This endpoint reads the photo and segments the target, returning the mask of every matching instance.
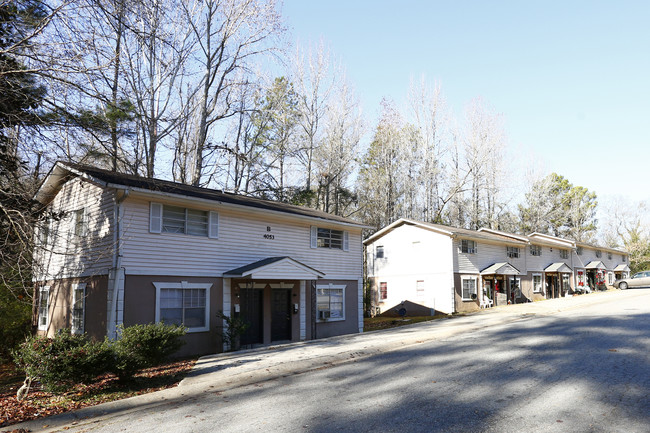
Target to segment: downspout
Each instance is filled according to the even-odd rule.
[[[108,318],[112,336],[116,338],[116,321],[119,280],[118,275],[121,268],[121,261],[122,257],[121,250],[121,204],[130,194],[130,190],[129,188],[121,190],[116,188],[115,213],[115,218],[114,243],[115,247],[114,264],[114,276],[111,301],[110,317]],[[119,197],[119,191],[122,191],[122,195]]]

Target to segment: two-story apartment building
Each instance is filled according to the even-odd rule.
[[[58,162],[53,168],[34,198],[44,204],[49,217],[39,228],[39,244],[35,252],[35,282],[38,292],[38,329],[49,336],[64,326],[100,339],[105,335],[115,338],[117,326],[156,322],[183,324],[188,330],[183,354],[218,352],[224,349],[219,330],[225,323],[215,315],[218,311],[243,318],[251,325],[242,337],[243,346],[285,341],[298,341],[363,331],[361,223],[312,209],[166,181],[116,173],[91,167]]]
[[[628,253],[615,249],[598,247],[539,233],[524,236],[488,229],[468,230],[404,219],[400,219],[374,234],[364,241],[367,255],[367,275],[370,281],[375,312],[382,312],[406,300],[446,313],[470,311],[486,307],[566,296],[570,293],[592,290],[601,282],[611,285],[615,277],[625,277],[629,272],[626,262]]]

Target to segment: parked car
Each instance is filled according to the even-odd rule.
[[[614,287],[624,290],[630,287],[650,287],[650,271],[643,271],[635,274],[630,278],[623,279],[617,280],[613,283]]]

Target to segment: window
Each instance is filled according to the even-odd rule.
[[[317,286],[317,302],[318,318],[321,320],[345,320],[344,308],[345,290],[345,285],[331,285],[321,285]]]
[[[158,203],[151,203],[150,210],[150,232],[155,233],[167,233],[184,234],[196,236],[201,236],[213,238],[218,238],[219,217],[217,212],[192,209],[177,206],[165,205]]]
[[[38,321],[38,330],[47,330],[49,322],[49,286],[45,286],[40,288],[39,293],[39,298]]]
[[[200,332],[209,330],[209,302],[211,283],[189,283],[184,281],[179,283],[158,282],[153,283],[156,288],[156,322],[163,322],[169,324],[173,324],[182,325],[188,328],[188,332]]]
[[[507,256],[509,258],[519,258],[520,254],[520,251],[518,247],[516,247],[506,246]]]
[[[608,284],[611,285],[613,284],[614,280],[614,276],[612,272],[608,272]]]
[[[622,257],[622,262],[625,263],[626,261],[626,256],[624,255],[620,256]]]
[[[564,259],[568,259],[568,250],[562,249],[559,250],[560,258]]]
[[[163,205],[163,209],[162,232],[173,233],[181,233],[198,236],[208,236],[208,212],[174,206]]]
[[[540,274],[533,274],[533,292],[540,293],[542,292],[542,275]]]
[[[610,261],[612,258],[612,253],[610,252],[607,253],[607,257]]]
[[[380,287],[379,294],[380,300],[384,300],[387,299],[387,282],[380,282]]]
[[[477,281],[476,277],[463,276],[461,277],[462,287],[462,301],[468,301],[475,300],[477,295]]]
[[[86,284],[84,283],[73,285],[73,295],[72,310],[71,329],[72,333],[84,333],[85,304],[85,292]]]
[[[74,232],[75,236],[79,237],[83,237],[87,235],[88,226],[87,221],[87,215],[86,210],[87,209],[84,208],[74,211]]]
[[[417,280],[416,283],[416,295],[419,296],[423,296],[425,288],[424,287],[424,280]]]
[[[317,248],[340,249],[344,251],[349,251],[349,239],[348,232],[339,230],[322,228],[313,226],[311,228],[311,248]]]
[[[576,254],[578,255],[582,255],[583,253],[583,248],[579,246],[577,247],[576,248]]]
[[[42,247],[46,247],[48,244],[50,238],[52,221],[49,218],[42,221],[41,222],[39,233],[39,240]]]
[[[343,232],[339,230],[326,229],[322,228],[318,228],[317,239],[317,244],[319,248],[325,248],[342,249],[343,239]]]
[[[602,251],[598,250],[596,250],[595,255],[597,258],[601,258],[602,254]]]
[[[461,252],[464,253],[472,254],[476,253],[477,248],[476,247],[476,242],[471,240],[467,240],[463,239],[462,241],[461,239]]]
[[[376,251],[376,258],[384,258],[384,247],[382,246],[377,246]]]
[[[530,248],[530,254],[533,256],[541,256],[542,254],[542,250],[541,246],[537,245],[531,245]]]

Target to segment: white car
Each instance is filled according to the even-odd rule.
[[[614,286],[622,290],[629,288],[636,287],[650,287],[650,271],[643,271],[635,274],[630,278],[623,279],[617,280],[613,283]]]

